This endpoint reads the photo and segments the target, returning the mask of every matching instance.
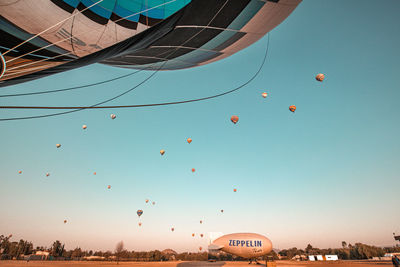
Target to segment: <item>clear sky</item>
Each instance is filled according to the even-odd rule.
[[[396,0],[375,1],[371,0],[304,0],[285,21],[271,32],[268,59],[259,76],[250,84],[236,93],[205,102],[155,108],[86,111],[51,118],[0,123],[0,233],[30,240],[36,245],[50,246],[55,239],[61,240],[69,248],[113,250],[118,241],[123,240],[129,250],[172,249],[179,251],[196,250],[200,245],[206,247],[206,238],[201,239],[198,234],[212,232],[251,232],[263,234],[270,238],[276,248],[298,247],[303,248],[309,243],[318,247],[341,247],[341,241],[393,246],[392,232],[400,233],[400,142],[399,138],[400,60],[400,2]],[[159,72],[147,83],[111,104],[137,104],[170,101],[207,96],[228,90],[250,78],[259,67],[266,48],[267,37],[227,59],[208,65],[186,70]],[[0,105],[89,105],[123,92],[152,73],[144,72],[109,84],[58,94],[0,99]],[[28,83],[1,89],[1,94],[55,89],[91,83],[118,76],[133,71],[97,64]],[[38,111],[0,110],[0,117],[42,113]],[[322,84],[313,79],[317,73],[326,73],[326,78]],[[136,212],[139,208],[144,210],[141,228]],[[239,115],[239,122],[235,125],[230,122],[231,115]],[[287,108],[295,104],[298,110],[292,114]],[[146,198],[157,203],[153,206],[144,202]],[[109,118],[112,112],[118,116],[114,121]],[[160,156],[159,149],[166,149],[165,156]],[[189,136],[194,140],[190,145],[185,141]],[[265,91],[270,95],[265,99],[260,96]],[[89,127],[82,131],[83,123]]]

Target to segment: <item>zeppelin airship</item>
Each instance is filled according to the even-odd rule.
[[[234,234],[229,234],[221,236],[215,240],[211,240],[210,244],[208,247],[210,253],[222,251],[238,256],[249,259],[254,259],[258,257],[266,255],[272,251],[272,242],[266,237],[259,234],[251,233],[236,233]]]

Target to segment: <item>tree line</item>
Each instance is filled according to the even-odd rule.
[[[243,260],[242,258],[230,254],[224,253],[210,254],[206,252],[200,252],[166,253],[158,250],[146,251],[130,251],[124,248],[123,242],[118,242],[114,251],[103,251],[83,250],[78,247],[67,251],[64,244],[57,239],[50,247],[37,246],[35,249],[33,243],[22,239],[18,241],[11,241],[11,236],[0,235],[0,259],[23,259],[24,256],[33,254],[37,251],[44,251],[48,252],[51,259],[58,260],[82,260],[88,257],[93,256],[104,257],[104,260],[128,261],[166,261],[170,260],[197,261],[212,259],[224,261]],[[297,249],[296,247],[281,250],[278,254],[274,250],[269,256],[278,259],[278,255],[287,259],[291,259],[297,255],[338,255],[338,258],[344,260],[350,260],[368,259],[374,257],[382,257],[385,253],[396,252],[400,252],[400,246],[386,247],[380,247],[372,246],[360,243],[348,244],[343,240],[341,248],[331,248],[325,249],[315,248],[310,244],[304,249]]]
[[[400,246],[386,247],[380,247],[368,245],[362,243],[348,244],[344,241],[342,241],[342,248],[332,248],[324,249],[316,248],[309,244],[307,246],[304,250],[302,249],[298,249],[295,247],[288,249],[281,250],[279,253],[282,256],[291,259],[297,255],[337,255],[339,259],[344,260],[354,260],[369,259],[373,257],[383,257],[387,253],[400,252]]]

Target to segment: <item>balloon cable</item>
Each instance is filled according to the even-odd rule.
[[[135,89],[147,81],[157,73],[163,66],[167,61],[165,61],[163,65],[144,80],[138,84],[126,91],[114,97],[93,105],[89,106],[22,106],[0,106],[0,109],[73,109],[68,111],[34,116],[24,117],[2,118],[0,120],[1,121],[19,120],[30,119],[42,118],[62,115],[87,109],[105,109],[128,108],[137,108],[148,107],[161,106],[181,104],[188,103],[198,102],[220,97],[226,95],[230,94],[239,90],[248,84],[256,78],[261,71],[266,61],[268,55],[270,39],[270,32],[267,36],[267,45],[264,57],[260,66],[254,75],[249,79],[245,82],[238,86],[228,91],[210,96],[200,98],[185,100],[171,102],[155,103],[144,104],[128,105],[124,105],[102,106],[101,105],[108,102],[120,97],[126,94]]]

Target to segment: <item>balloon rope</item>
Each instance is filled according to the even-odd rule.
[[[7,50],[3,55],[5,55],[11,51],[32,40],[46,32],[51,29],[61,24],[79,14],[104,1],[105,0],[100,0],[95,3],[76,13],[57,23],[43,31],[31,37],[14,47]]]
[[[117,80],[127,77],[131,76],[139,72],[143,71],[147,69],[152,69],[152,68],[154,64],[150,66],[149,67],[134,71],[134,72],[123,75],[110,79],[90,84],[83,85],[65,88],[59,89],[50,90],[46,91],[32,92],[15,94],[1,95],[0,94],[0,98],[7,97],[29,96],[34,95],[45,94],[61,92],[69,91],[84,88],[91,87],[97,85],[99,85]]]
[[[268,35],[267,46],[265,54],[262,62],[259,68],[255,74],[248,80],[242,84],[235,88],[225,92],[211,96],[201,98],[186,100],[171,102],[158,103],[142,104],[135,105],[103,106],[98,106],[102,104],[101,103],[92,106],[70,107],[44,107],[22,106],[0,106],[0,109],[75,109],[71,111],[35,116],[25,117],[19,117],[0,119],[0,121],[18,120],[27,119],[43,118],[48,117],[56,116],[70,113],[78,111],[85,109],[101,109],[124,108],[136,108],[156,106],[174,105],[179,104],[189,103],[202,101],[220,97],[225,95],[230,94],[242,88],[248,84],[256,78],[262,69],[265,64],[268,55],[270,38],[270,32]],[[104,101],[102,102],[107,102],[112,100],[118,97],[131,91],[139,86],[151,78],[158,70],[150,76],[136,86],[116,97],[112,99]]]
[[[235,92],[247,85],[257,77],[265,63],[268,54],[270,38],[268,33],[267,38],[267,46],[265,54],[262,62],[259,68],[253,76],[248,80],[242,84],[228,91],[214,95],[200,98],[170,102],[156,103],[143,104],[129,105],[124,105],[102,106],[98,106],[101,104],[94,106],[0,106],[0,109],[102,109],[125,108],[135,108],[157,106],[172,105],[202,101],[219,97]],[[0,120],[7,120],[5,119],[0,119]]]

